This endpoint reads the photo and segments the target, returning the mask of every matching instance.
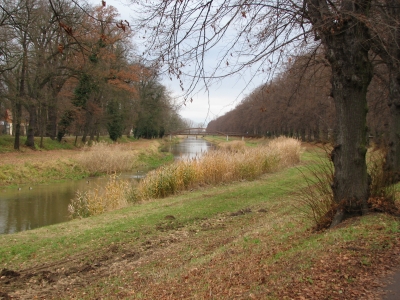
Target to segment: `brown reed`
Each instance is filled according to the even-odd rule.
[[[77,191],[76,196],[71,202],[68,207],[68,209],[71,218],[87,217],[89,216],[101,214],[107,211],[115,210],[127,206],[128,202],[128,198],[131,187],[128,181],[120,180],[116,174],[112,174],[104,188],[98,187],[92,190],[85,192]]]
[[[296,139],[281,137],[270,141],[265,145],[257,147],[245,147],[243,143],[239,142],[234,145],[222,147],[216,150],[210,151],[200,158],[185,161],[181,160],[167,166],[162,167],[147,174],[146,178],[141,181],[135,191],[134,197],[138,200],[144,200],[152,198],[160,198],[202,185],[213,185],[241,180],[252,180],[263,174],[276,171],[297,163],[300,161],[301,142]]]

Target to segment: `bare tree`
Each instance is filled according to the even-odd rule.
[[[389,123],[390,129],[386,166],[387,171],[389,172],[392,180],[396,182],[400,180],[400,6],[399,1],[393,0],[377,0],[373,2],[371,14],[370,34],[373,41],[373,49],[386,66],[388,75],[388,85],[389,95],[387,104],[388,104],[390,111]]]
[[[138,22],[150,37],[148,41],[148,52],[159,57],[158,64],[166,64],[169,74],[180,79],[184,74],[193,78],[187,90],[190,94],[201,79],[206,83],[213,78],[219,78],[239,72],[250,66],[254,66],[261,72],[271,70],[278,65],[285,55],[297,48],[315,47],[315,43],[319,43],[325,56],[331,67],[332,94],[336,108],[338,132],[332,157],[335,168],[334,181],[332,185],[335,200],[338,207],[332,226],[336,225],[348,215],[366,213],[368,209],[369,184],[365,158],[367,129],[366,124],[367,104],[366,99],[367,89],[372,77],[372,66],[368,56],[371,45],[368,27],[369,15],[372,0],[324,0],[240,1],[219,0],[212,1],[169,0],[165,1],[135,1],[141,8],[138,15],[143,16]],[[218,47],[218,62],[211,71],[206,70],[206,54]]]

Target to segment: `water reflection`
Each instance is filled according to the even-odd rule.
[[[171,146],[169,151],[174,155],[175,159],[190,159],[199,157],[210,149],[215,146],[203,139],[197,138],[194,136],[189,136],[178,144]]]
[[[73,197],[74,198],[77,190],[82,192],[105,185],[108,179],[104,177],[102,178],[97,177],[83,180],[34,186],[30,190],[28,186],[22,186],[21,190],[16,189],[6,189],[0,190],[0,234],[17,232],[68,221],[68,205]],[[206,152],[212,145],[204,140],[193,137],[186,138],[179,144],[173,145],[170,150],[174,155],[176,159],[192,158],[197,157]],[[141,170],[135,172],[119,175],[123,179],[131,180],[133,184],[137,184],[138,181],[145,176],[146,172]]]
[[[77,181],[72,181],[61,183],[56,183],[49,185],[42,185],[34,186],[30,190],[28,186],[21,187],[21,190],[16,189],[7,189],[0,192],[0,234],[17,232],[36,228],[52,224],[64,222],[69,220],[68,215],[68,205],[78,190],[83,192],[93,188],[104,186],[108,179],[103,177],[101,178],[93,178]],[[128,175],[124,175],[123,178],[131,178],[133,182],[138,180]]]

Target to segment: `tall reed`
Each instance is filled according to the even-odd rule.
[[[328,227],[332,221],[337,207],[334,201],[331,185],[333,183],[334,173],[334,167],[329,155],[331,151],[330,147],[325,147],[323,155],[318,152],[313,154],[316,156],[316,161],[312,164],[305,167],[306,171],[302,172],[302,174],[307,186],[296,189],[296,195],[298,200],[295,206],[300,210],[304,217],[312,222],[315,230],[320,230]]]
[[[111,211],[117,209],[127,206],[131,187],[128,181],[120,180],[116,174],[112,174],[104,188],[99,187],[86,192],[77,191],[76,196],[71,202],[68,207],[68,210],[71,218],[87,217],[89,216],[101,214],[107,211]]]
[[[300,160],[301,142],[295,139],[281,137],[270,141],[267,145],[252,148],[239,146],[228,147],[227,146],[208,152],[200,158],[185,161],[181,160],[167,166],[162,167],[149,173],[139,184],[134,193],[134,197],[138,200],[143,200],[153,198],[159,198],[174,194],[180,191],[203,185],[212,185],[240,180],[252,180],[265,173],[276,171],[288,166],[298,163]]]
[[[126,146],[118,144],[109,144],[105,142],[98,142],[100,143],[95,143],[91,146],[84,146],[81,153],[77,159],[77,162],[83,167],[92,175],[98,173],[105,173],[110,174],[115,172],[119,172],[128,171],[132,169],[136,160],[137,154]]]

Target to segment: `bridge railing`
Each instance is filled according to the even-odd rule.
[[[206,131],[206,128],[187,128],[189,129],[185,129],[173,132],[166,133],[166,135],[210,135],[229,136],[236,136],[247,137],[251,137],[253,136],[246,134],[248,133],[231,132],[211,131]]]

